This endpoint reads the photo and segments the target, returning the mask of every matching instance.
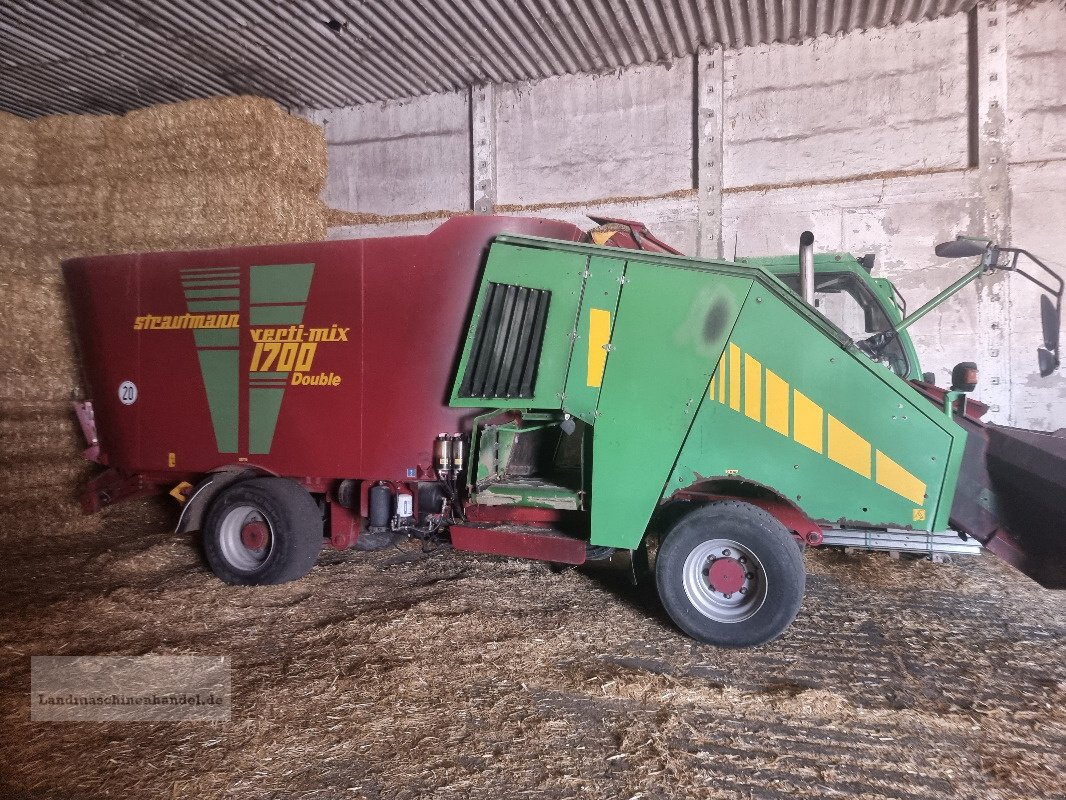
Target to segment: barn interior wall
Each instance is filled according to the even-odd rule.
[[[788,44],[699,53],[694,57],[599,75],[575,75],[353,108],[307,111],[308,119],[324,126],[329,150],[329,175],[324,200],[338,210],[329,236],[339,238],[424,233],[452,214],[478,211],[552,216],[587,226],[589,213],[638,219],[684,252],[726,256],[793,252],[802,229],[814,230],[817,249],[875,253],[878,273],[894,280],[915,309],[968,266],[935,258],[932,245],[960,234],[999,236],[1034,251],[1066,274],[1066,233],[1060,224],[1066,209],[1066,106],[1066,7],[1058,0],[1019,7],[1004,4],[937,20]],[[993,421],[1050,430],[1066,426],[1066,378],[1036,374],[1037,296],[1019,280],[997,277],[967,289],[911,329],[924,366],[944,382],[955,362],[974,359],[982,366],[982,382],[974,396],[991,404]]]

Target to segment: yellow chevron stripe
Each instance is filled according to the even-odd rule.
[[[741,352],[738,346],[731,342],[728,344],[729,356],[729,404],[732,409],[736,411],[740,411],[741,397]]]
[[[823,409],[798,390],[793,390],[793,437],[795,441],[819,453],[823,452]]]
[[[611,311],[591,307],[589,321],[588,351],[587,366],[587,386],[592,387],[601,387],[608,352],[603,347],[609,342],[611,326]]]
[[[875,460],[876,482],[880,485],[899,495],[908,499],[918,505],[924,505],[927,485],[879,450],[877,450]]]
[[[724,404],[725,402],[726,376],[726,356],[724,350],[718,365],[718,373],[719,378],[718,385],[718,394],[717,398],[718,402]]]
[[[746,416],[757,421],[761,421],[762,415],[762,367],[760,362],[749,354],[744,355],[744,408]]]
[[[770,370],[766,368],[765,376],[766,418],[765,423],[768,427],[785,436],[789,436],[789,415],[790,405],[789,401],[790,387],[788,383]]]
[[[867,478],[871,478],[871,446],[869,442],[846,426],[832,415],[828,415],[827,438],[827,454],[828,458],[857,473]]]

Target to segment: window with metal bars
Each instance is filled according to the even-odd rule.
[[[507,284],[489,283],[458,396],[466,398],[530,398],[534,396],[538,362],[543,340],[551,291]]]

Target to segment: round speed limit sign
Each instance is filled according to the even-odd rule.
[[[123,381],[118,388],[118,395],[121,402],[125,405],[129,406],[136,402],[138,395],[138,391],[136,385],[130,381]]]

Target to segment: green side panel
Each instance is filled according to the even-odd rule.
[[[260,306],[251,306],[249,314],[250,324],[254,326],[265,325],[296,325],[301,324],[304,310],[304,304],[296,304],[294,305]]]
[[[250,267],[250,300],[251,304],[274,303],[302,303],[306,301],[314,268],[313,264],[261,265]]]
[[[274,433],[284,392],[284,388],[249,388],[249,454],[264,454],[270,452]]]
[[[237,347],[239,342],[237,329],[194,329],[194,338],[197,347]]]
[[[792,305],[757,283],[741,314],[669,482],[672,488],[683,488],[706,478],[737,477],[764,485],[785,496],[813,518],[825,521],[932,530],[946,527],[966,432],[889,370],[853,353],[805,320]]]
[[[621,286],[620,279],[624,278],[626,262],[620,259],[595,256],[589,259],[579,315],[577,321],[577,336],[574,343],[573,356],[565,387],[565,399],[563,409],[588,423],[592,423],[599,398],[603,373],[598,370],[591,353],[609,343],[610,327],[614,325]],[[605,320],[607,337],[604,341],[601,336],[590,343],[590,333],[595,337],[603,331]],[[604,365],[609,358],[608,351],[603,351]],[[595,325],[597,331],[589,330]]]
[[[457,407],[472,407],[561,409],[566,381],[588,256],[582,253],[497,243],[492,246],[478,295],[452,392],[450,404]],[[482,312],[489,283],[508,284],[551,291],[544,335],[532,398],[463,398],[458,395],[469,358],[472,344]]]
[[[658,267],[652,264],[631,261],[628,265],[612,334],[612,345],[603,380],[593,438],[593,463],[591,543],[631,549],[637,547],[665,486],[721,354],[753,282],[750,278],[732,277],[701,270]]]
[[[219,453],[237,453],[238,447],[239,350],[198,350],[202,374]]]

